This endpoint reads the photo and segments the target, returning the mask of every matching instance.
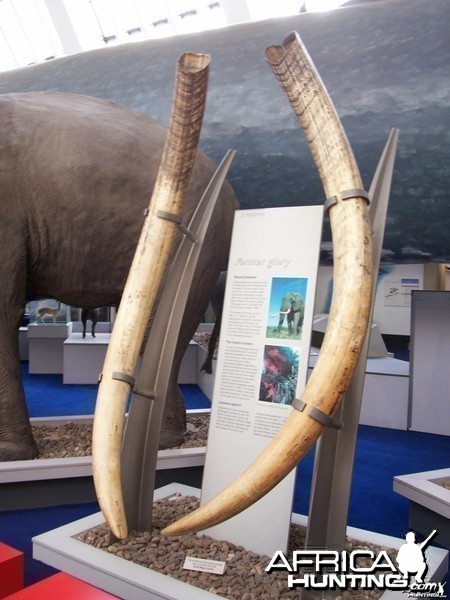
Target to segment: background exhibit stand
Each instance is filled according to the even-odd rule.
[[[450,371],[447,366],[450,353],[450,291],[434,291],[414,290],[412,294],[411,319],[411,374],[409,408],[409,426],[412,430],[443,435],[450,435]]]

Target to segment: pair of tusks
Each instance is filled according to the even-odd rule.
[[[125,410],[136,365],[147,325],[166,269],[174,238],[176,227],[190,178],[197,150],[205,106],[209,64],[209,55],[186,53],[178,61],[171,119],[158,173],[141,234],[125,287],[105,359],[96,404],[93,432],[93,472],[97,497],[102,511],[114,535],[120,538],[126,537],[128,532],[121,486],[121,448],[124,426]]]
[[[358,359],[368,324],[372,292],[371,232],[366,197],[356,163],[339,119],[323,84],[298,36],[292,33],[281,46],[271,46],[266,51],[267,60],[285,92],[304,131],[319,171],[328,202],[334,249],[334,288],[328,326],[316,365],[300,400],[295,402],[295,406],[285,424],[259,457],[226,489],[200,508],[165,528],[163,534],[178,534],[205,529],[227,520],[247,508],[270,491],[295,467],[318,438],[324,428],[323,419],[318,420],[317,415],[331,415],[348,386]],[[127,531],[120,485],[120,446],[122,437],[125,403],[130,389],[127,383],[114,381],[115,386],[124,383],[121,399],[109,388],[113,375],[110,370],[127,361],[129,365],[126,375],[132,376],[143,333],[135,334],[133,316],[124,323],[130,307],[139,302],[141,293],[130,283],[130,290],[126,289],[114,330],[117,334],[117,341],[112,338],[106,359],[97,402],[93,439],[94,477],[100,506],[114,534],[120,538],[126,537]],[[144,248],[152,241],[155,248],[148,256],[154,267],[147,267],[145,279],[152,287],[152,294],[156,293],[161,278],[163,249],[170,242],[160,237],[166,235],[166,229],[155,216],[158,195],[176,191],[186,174],[172,182],[173,171],[162,166],[151,204],[152,217],[147,220],[150,231],[143,233],[136,255],[138,263]],[[140,328],[144,328],[150,312],[147,306],[144,317],[139,316]],[[195,66],[185,69],[193,72],[206,58],[193,59]],[[134,262],[128,280],[134,282],[137,271]],[[175,212],[176,200],[169,210]],[[165,151],[163,159],[171,162]],[[156,228],[159,232],[153,243]],[[195,117],[189,113],[189,122]],[[129,355],[132,346],[133,361]]]
[[[318,360],[301,398],[295,402],[295,406],[284,425],[262,453],[242,474],[223,491],[198,509],[165,528],[162,534],[180,534],[204,529],[220,523],[243,511],[270,491],[297,465],[321,434],[327,417],[332,414],[349,384],[366,334],[371,304],[373,278],[372,274],[371,233],[366,196],[352,151],[331,100],[311,60],[296,33],[285,38],[282,46],[270,46],[266,51],[266,58],[286,94],[303,129],[318,168],[328,202],[334,249],[333,296],[328,325]],[[325,415],[325,419],[318,419],[317,415]]]

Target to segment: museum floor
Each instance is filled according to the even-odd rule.
[[[349,513],[349,525],[398,537],[404,537],[408,527],[408,500],[392,491],[393,476],[438,469],[448,468],[450,457],[450,437],[416,432],[361,426],[359,430]],[[25,556],[25,581],[29,585],[51,574],[54,570],[33,559],[31,537],[98,511],[96,503],[90,503],[39,509],[0,512],[0,540],[24,552]],[[23,371],[30,416],[49,416],[92,413],[96,395],[96,385],[63,385],[61,375],[28,375],[27,363],[23,363]],[[314,452],[312,450],[298,467],[294,506],[294,511],[303,514],[307,512]],[[209,402],[196,385],[183,385],[182,390],[185,396],[187,408],[209,408]]]

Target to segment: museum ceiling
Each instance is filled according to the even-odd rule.
[[[264,50],[269,44],[280,43],[293,29],[299,32],[327,86],[342,120],[361,170],[365,186],[369,187],[379,157],[392,127],[401,129],[385,235],[383,261],[401,263],[450,262],[449,159],[450,39],[448,35],[448,0],[361,0],[329,13],[305,13],[297,16],[250,23],[200,33],[122,45],[88,52],[0,74],[0,93],[46,90],[69,91],[110,99],[144,112],[166,124],[170,113],[175,60],[186,50],[211,53],[212,59],[207,107],[201,139],[201,148],[218,163],[228,148],[237,149],[237,155],[229,176],[243,208],[317,204],[324,201],[320,180],[297,122],[264,58]],[[322,263],[329,262],[329,232],[325,230]]]

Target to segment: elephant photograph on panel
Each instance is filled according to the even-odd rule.
[[[303,323],[308,279],[299,277],[298,278],[288,277],[274,277],[272,280],[266,331],[266,337],[279,339],[302,340]]]
[[[264,349],[262,374],[260,384],[259,401],[280,404],[291,405],[295,397],[299,364],[299,353],[297,349],[287,346],[266,345]]]

